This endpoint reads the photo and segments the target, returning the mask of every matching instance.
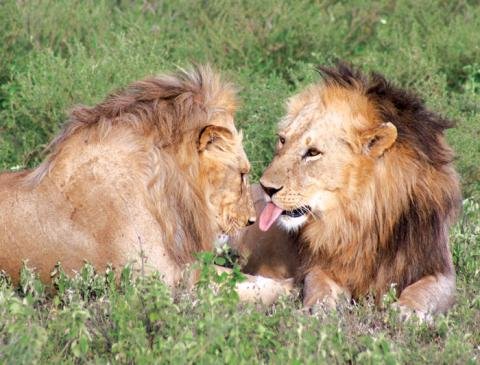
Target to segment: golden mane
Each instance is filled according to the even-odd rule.
[[[226,113],[233,114],[237,106],[236,97],[236,91],[232,84],[223,82],[210,66],[196,66],[189,70],[180,69],[176,74],[156,76],[133,83],[124,89],[110,95],[102,102],[92,107],[80,105],[73,108],[67,121],[61,131],[46,148],[50,153],[46,160],[24,178],[25,186],[36,186],[52,168],[56,158],[65,141],[77,132],[83,129],[94,127],[101,129],[105,136],[115,124],[121,123],[147,132],[155,127],[162,146],[177,144],[186,132],[204,127],[214,113]]]

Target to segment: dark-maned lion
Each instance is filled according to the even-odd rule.
[[[159,271],[168,285],[173,286],[179,282],[186,264],[193,262],[195,252],[212,250],[217,234],[230,234],[254,220],[255,215],[247,181],[250,166],[242,146],[241,137],[234,126],[235,94],[231,85],[222,81],[209,67],[198,67],[190,71],[155,77],[134,83],[124,90],[112,95],[94,107],[78,106],[71,111],[69,120],[63,130],[52,142],[50,156],[35,170],[0,174],[0,267],[17,281],[23,259],[37,269],[42,280],[48,281],[55,265],[59,260],[67,272],[79,269],[86,260],[100,270],[111,264],[117,267],[136,260],[134,268],[139,271]],[[239,287],[242,298],[261,299],[268,302],[284,289],[273,281],[252,279]]]
[[[377,73],[367,77],[343,64],[334,69],[321,68],[323,83],[309,87],[289,101],[287,114],[280,123],[275,157],[259,181],[270,200],[260,215],[258,224],[261,230],[267,230],[277,221],[289,231],[299,230],[299,246],[302,265],[297,274],[304,282],[304,305],[310,307],[317,303],[335,306],[340,295],[356,298],[373,292],[377,301],[394,284],[399,295],[397,305],[408,314],[415,310],[421,317],[447,310],[454,302],[455,276],[448,240],[449,229],[457,214],[461,201],[458,176],[452,165],[453,153],[445,142],[443,131],[452,126],[452,122],[428,110],[419,98],[392,85]]]

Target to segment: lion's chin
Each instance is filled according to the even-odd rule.
[[[294,232],[298,231],[307,221],[308,217],[307,213],[303,215],[296,217],[294,217],[286,215],[282,215],[278,218],[277,223],[281,228],[289,232]]]

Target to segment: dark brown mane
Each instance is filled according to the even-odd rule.
[[[326,86],[333,86],[359,90],[374,103],[383,121],[393,123],[397,129],[398,135],[397,143],[409,146],[419,153],[420,158],[437,167],[452,162],[453,156],[449,148],[444,148],[444,145],[438,142],[438,136],[445,130],[454,126],[454,122],[428,110],[421,98],[414,94],[398,87],[389,82],[380,73],[372,73],[368,76],[344,63],[339,63],[335,68],[323,67],[318,68]]]

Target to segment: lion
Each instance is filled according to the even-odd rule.
[[[260,231],[268,231],[275,223],[293,234],[292,239],[297,241],[300,264],[297,270],[297,279],[303,282],[303,301],[305,308],[336,307],[342,297],[355,299],[373,294],[376,303],[381,306],[383,295],[393,288],[397,294],[397,305],[404,316],[415,314],[422,318],[447,311],[455,301],[455,273],[449,246],[449,228],[457,217],[461,203],[459,179],[452,163],[454,153],[445,141],[444,130],[453,126],[453,122],[428,110],[420,98],[390,83],[381,75],[374,73],[367,76],[345,64],[332,68],[319,68],[324,82],[310,86],[289,100],[286,115],[279,124],[278,137],[274,158],[259,180],[267,200],[258,220]]]
[[[17,172],[7,172],[0,175],[0,269],[6,271],[17,283],[23,259],[36,269],[42,281],[49,282],[51,269],[60,261],[67,274],[79,269],[87,260],[99,271],[109,265],[119,267],[132,263],[136,274],[158,271],[167,285],[173,287],[179,284],[189,264],[195,260],[195,253],[211,250],[218,234],[230,234],[255,221],[255,212],[249,191],[248,176],[250,165],[242,146],[242,136],[235,127],[236,94],[232,85],[224,81],[207,66],[197,66],[191,70],[153,77],[134,83],[92,107],[78,106],[71,111],[68,122],[50,146],[51,154],[36,169]],[[238,284],[242,298],[273,301],[283,289],[282,285],[268,279],[249,277],[246,283]]]

